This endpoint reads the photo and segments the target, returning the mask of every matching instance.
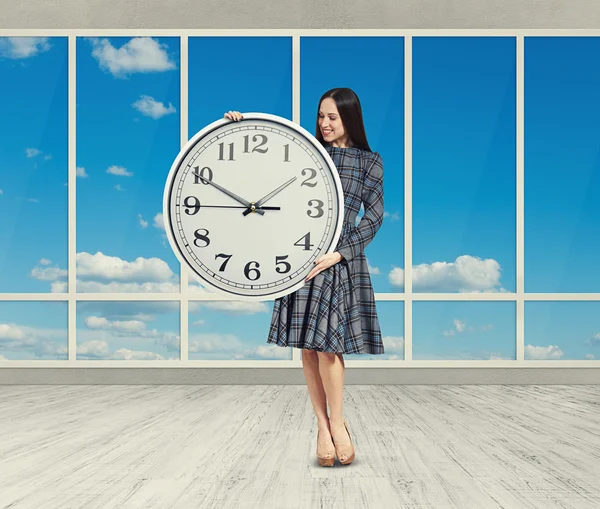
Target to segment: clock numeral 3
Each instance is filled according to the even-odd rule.
[[[208,237],[209,231],[206,229],[203,228],[195,230],[194,234],[195,238],[194,241],[194,245],[197,247],[206,247],[210,244],[210,240]],[[204,245],[200,245],[198,244],[198,240],[202,240],[205,244]],[[206,233],[203,235],[198,232],[203,231]]]
[[[260,266],[258,262],[254,261],[252,261],[245,265],[244,272],[246,278],[252,281],[255,281],[260,278],[260,272],[258,269],[259,265]],[[256,273],[256,277],[252,278],[249,276],[250,272],[254,272]],[[256,267],[249,267],[253,264],[256,264]]]
[[[259,148],[267,143],[268,139],[266,135],[257,134],[253,136],[252,141],[255,142],[257,141],[257,138],[262,138],[263,141],[252,149],[252,152],[266,153],[268,150],[268,148],[261,149]],[[244,135],[244,153],[249,153],[249,135]]]
[[[322,216],[323,216],[324,212],[323,210],[324,202],[320,200],[316,199],[310,199],[308,203],[308,207],[313,207],[312,202],[316,202],[318,204],[314,207],[318,210],[317,214],[313,215],[311,212],[310,208],[307,212],[307,215],[312,218],[318,218]]]
[[[304,246],[304,250],[312,250],[311,248],[315,245],[311,244],[310,243],[310,233],[309,231],[306,235],[301,238],[293,245],[297,246],[301,246],[300,247]],[[300,243],[303,239],[305,243]]]
[[[316,182],[312,183],[307,183],[311,180],[315,179],[316,175],[317,175],[317,171],[311,168],[304,168],[302,171],[302,175],[306,175],[305,174],[306,171],[311,172],[311,176],[302,182],[301,186],[315,187],[317,184]]]
[[[205,185],[209,185],[208,181],[212,181],[213,177],[213,171],[208,167],[203,167],[201,171],[199,166],[195,166],[193,170],[194,178],[194,184],[198,184],[201,183]],[[205,170],[208,170],[208,177],[205,176]]]
[[[184,201],[184,205],[186,208],[185,212],[189,215],[193,215],[195,214],[200,210],[201,206],[200,202],[198,198],[194,196],[187,196]],[[189,202],[192,200],[193,204]],[[190,210],[193,209],[192,213]]]
[[[229,143],[229,156],[228,160],[233,162],[234,158],[234,143]],[[222,142],[220,143],[219,144],[219,156],[218,160],[224,160],[224,143]]]
[[[215,255],[215,259],[220,258],[225,258],[225,261],[224,261],[219,269],[220,272],[224,272],[227,264],[230,259],[233,256],[222,253],[219,254]]]
[[[291,270],[291,265],[287,262],[283,261],[289,257],[289,255],[284,255],[286,256],[276,256],[276,265],[278,266],[281,264],[285,265],[286,268],[283,270],[280,269],[280,267],[276,267],[275,271],[281,274],[285,274]]]

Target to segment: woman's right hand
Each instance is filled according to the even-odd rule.
[[[240,121],[243,117],[243,116],[240,112],[236,111],[230,111],[226,113],[225,113],[224,117],[236,121]]]

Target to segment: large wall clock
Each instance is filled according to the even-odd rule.
[[[165,185],[163,208],[166,232],[172,248],[179,261],[189,268],[192,276],[202,285],[234,298],[245,300],[271,300],[293,292],[305,284],[305,279],[319,256],[333,251],[339,239],[344,215],[343,191],[337,169],[326,150],[315,137],[299,125],[279,116],[262,113],[244,113],[241,121],[235,121],[224,118],[211,123],[192,137],[173,162]]]

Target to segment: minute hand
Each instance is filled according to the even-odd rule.
[[[249,210],[252,205],[249,201],[245,200],[234,193],[226,189],[210,180],[200,177],[203,182],[207,182],[215,187],[224,193],[228,195],[240,203],[246,206]],[[264,210],[255,210],[258,214],[264,215]]]
[[[298,178],[294,177],[276,189],[260,199],[254,204],[257,209],[263,205],[267,201],[277,194],[292,183]],[[243,215],[246,215],[251,212],[250,207],[243,212]]]

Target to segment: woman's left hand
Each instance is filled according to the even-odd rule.
[[[332,266],[341,261],[342,257],[340,253],[335,252],[326,254],[316,259],[315,262],[316,265],[308,275],[305,280],[306,281],[311,279],[324,270]]]

